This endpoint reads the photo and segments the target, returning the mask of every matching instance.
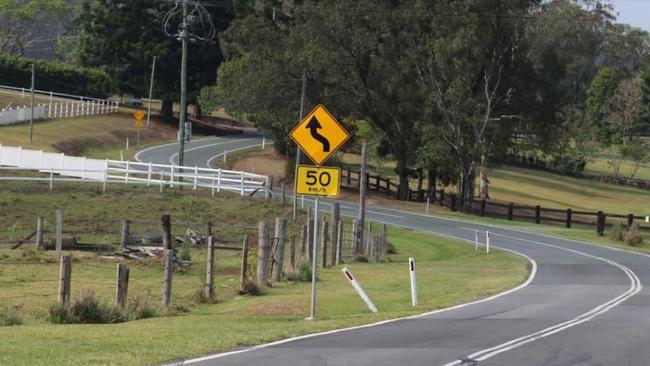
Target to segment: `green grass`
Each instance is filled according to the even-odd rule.
[[[612,168],[607,164],[608,160],[604,158],[596,158],[588,162],[584,173],[596,175],[605,175],[609,176],[613,175]],[[645,163],[640,165],[639,169],[634,177],[634,179],[650,180],[650,163]],[[633,163],[625,160],[621,165],[620,177],[630,178],[633,171]]]
[[[220,271],[217,280],[218,304],[196,306],[188,313],[173,317],[155,318],[113,325],[52,325],[38,319],[28,318],[23,326],[0,328],[1,346],[0,363],[22,365],[118,364],[123,365],[144,365],[309,333],[377,321],[445,307],[511,288],[527,277],[526,262],[521,258],[506,253],[476,254],[469,245],[405,230],[389,228],[389,239],[398,248],[398,254],[390,256],[391,262],[375,264],[350,264],[350,268],[380,310],[379,314],[370,314],[337,267],[319,272],[317,321],[304,321],[309,305],[309,283],[279,283],[261,297],[236,296],[233,292],[236,275],[230,273],[235,260],[217,254],[217,267]],[[111,270],[83,271],[84,262],[101,266],[98,259],[84,259],[73,264],[73,279],[112,282],[114,274]],[[198,289],[203,275],[202,268],[194,268],[183,275],[176,274],[174,280],[176,298]],[[131,286],[149,286],[156,295],[161,275],[159,266],[131,270]],[[418,263],[418,279],[420,290],[420,306],[416,309],[411,308],[406,264],[408,256],[414,256]],[[28,277],[29,265],[18,273],[4,272],[0,278]],[[100,293],[103,297],[110,296],[110,289]]]
[[[509,167],[503,167],[490,172],[490,192],[491,198],[503,201],[521,203],[531,205],[539,205],[550,208],[596,211],[601,210],[605,212],[622,214],[633,213],[639,215],[645,215],[650,214],[650,191],[629,187],[612,185],[586,179],[567,177],[556,174],[528,169]]]
[[[67,118],[35,122],[34,127],[33,143],[28,143],[29,125],[24,123],[0,127],[0,143],[9,146],[21,146],[28,149],[40,149],[51,152],[63,152],[73,155],[83,155],[96,158],[119,158],[121,149],[126,157],[130,157],[135,151],[147,146],[168,142],[176,137],[174,130],[166,125],[156,124],[150,129],[142,129],[141,134],[141,145],[136,145],[137,130],[134,125],[134,119],[129,114],[121,113],[112,113],[99,116]],[[126,150],[126,137],[130,139],[130,150]]]

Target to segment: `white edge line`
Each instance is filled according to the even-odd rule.
[[[494,300],[520,290],[528,286],[534,279],[536,275],[538,266],[534,260],[525,254],[493,245],[493,248],[512,253],[520,256],[527,260],[531,265],[530,274],[525,282],[513,288],[492,296],[474,301],[461,304],[451,307],[432,311],[416,315],[386,320],[374,323],[310,334],[289,338],[234,351],[220,353],[182,361],[169,363],[165,365],[186,365],[209,360],[216,359],[278,345],[290,342],[326,335],[383,325],[395,322],[423,317],[450,311]],[[462,238],[435,232],[397,224],[387,223],[388,224],[431,234],[452,239],[466,242],[473,245],[473,241]]]
[[[218,142],[211,144],[202,145],[195,147],[187,149],[183,152],[188,153],[194,151],[200,150],[206,148],[222,145],[232,143],[248,140],[248,138],[243,138],[245,139],[239,139],[223,141]],[[174,159],[180,154],[176,153],[173,153],[169,158],[168,160],[170,164],[174,164]]]
[[[258,144],[247,146],[242,147],[227,151],[230,153],[242,150],[258,147],[263,146],[263,144],[259,143],[261,144]],[[223,152],[209,158],[206,162],[206,166],[211,169],[211,164],[213,160],[217,159],[218,157],[223,156],[225,152]],[[275,143],[271,141],[272,142],[266,142],[266,145],[269,145]]]
[[[178,144],[178,142],[171,142],[173,143],[169,143],[158,145],[152,146],[141,150],[137,152],[134,156],[134,157],[137,161],[142,162],[139,158],[140,154],[147,152],[151,150],[156,149],[161,147],[170,146]],[[200,142],[215,139],[219,139],[223,137],[209,137],[211,138],[206,138],[195,140],[192,141],[194,142]]]
[[[482,361],[494,356],[565,330],[581,324],[607,312],[641,291],[643,287],[639,278],[632,270],[612,260],[576,250],[528,239],[518,238],[507,235],[496,233],[492,234],[515,240],[528,242],[570,252],[602,261],[624,272],[631,281],[630,288],[625,292],[585,313],[579,315],[567,321],[553,325],[541,330],[503,343],[493,347],[481,350],[466,356],[477,361]],[[459,359],[446,364],[443,366],[453,366],[461,364]]]

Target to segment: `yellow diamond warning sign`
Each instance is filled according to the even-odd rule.
[[[299,165],[297,170],[296,183],[296,194],[317,196],[338,197],[340,188],[340,182],[341,170],[338,168],[314,166]]]
[[[136,121],[140,121],[143,120],[146,115],[143,111],[139,110],[135,112],[134,112],[133,116]]]
[[[322,105],[319,105],[310,113],[294,128],[290,134],[291,138],[300,146],[305,153],[315,164],[320,165],[339,149],[350,137],[347,131],[341,125]]]

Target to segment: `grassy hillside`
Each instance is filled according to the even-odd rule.
[[[103,115],[56,119],[45,121],[39,121],[34,124],[33,143],[28,142],[29,125],[24,123],[0,127],[0,143],[5,145],[20,146],[31,149],[41,149],[52,152],[62,152],[72,155],[85,155],[89,157],[118,159],[122,150],[126,158],[130,157],[135,151],[147,146],[173,141],[176,137],[176,130],[169,125],[160,123],[154,119],[153,128],[141,130],[141,145],[136,145],[137,130],[135,126],[133,116],[129,113],[112,113]],[[130,151],[126,151],[126,137],[130,140]]]
[[[17,250],[0,249],[0,309],[4,306],[16,307],[25,314],[25,325],[0,328],[0,364],[25,365],[75,365],[98,364],[144,365],[303,334],[376,321],[445,307],[498,292],[522,282],[527,276],[526,261],[514,255],[498,252],[488,255],[475,253],[471,245],[390,227],[389,240],[397,249],[388,262],[376,264],[353,263],[348,265],[381,311],[371,315],[337,268],[322,270],[319,274],[318,321],[304,321],[309,305],[309,284],[304,282],[280,282],[261,297],[242,296],[237,293],[239,261],[238,253],[217,251],[216,303],[199,303],[196,296],[205,277],[204,250],[192,250],[191,255],[196,265],[174,275],[172,316],[154,318],[109,325],[53,325],[45,320],[45,308],[55,300],[58,267],[51,252],[37,252],[30,243]],[[171,213],[175,233],[182,233],[187,222],[194,222],[198,231],[204,221],[251,226],[261,218],[272,219],[283,212],[277,202],[242,199],[235,195],[221,194],[214,198],[201,194],[171,192],[161,195],[144,187],[109,187],[108,194],[100,194],[89,186],[57,186],[52,194],[44,189],[8,184],[0,193],[0,209],[7,217],[0,225],[1,238],[18,237],[33,229],[36,215],[42,214],[51,224],[54,207],[63,207],[65,231],[77,232],[84,241],[114,242],[119,231],[119,219],[130,218],[136,220],[134,231],[160,231],[156,220],[161,213]],[[92,288],[101,299],[110,302],[114,295],[115,261],[91,254],[74,252],[72,275],[73,299],[85,288]],[[158,259],[146,265],[129,261],[131,272],[129,294],[155,305],[160,301],[162,266]],[[405,270],[407,260],[411,255],[417,259],[420,305],[414,310],[410,305],[410,290]],[[239,229],[215,227],[217,235],[240,235]],[[294,233],[297,227],[293,225],[289,228]]]

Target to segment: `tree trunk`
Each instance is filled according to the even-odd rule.
[[[480,186],[479,195],[481,199],[490,199],[488,190],[489,186],[489,182],[487,168],[487,164],[486,159],[484,154],[481,158],[480,175]]]
[[[418,180],[417,189],[418,191],[417,196],[418,202],[422,202],[423,200],[423,191],[422,193],[423,181],[424,177],[423,176],[423,171],[422,169],[418,169],[417,174],[418,172]]]
[[[398,162],[399,183],[398,194],[398,200],[408,200],[409,188],[408,169],[406,165]]]
[[[435,169],[431,169],[426,173],[428,173],[427,182],[427,191],[431,193],[432,192],[436,189],[436,180]]]
[[[162,101],[161,109],[160,114],[160,118],[164,121],[168,122],[173,121],[174,118],[173,113],[173,102],[171,99],[167,98],[163,98]]]

